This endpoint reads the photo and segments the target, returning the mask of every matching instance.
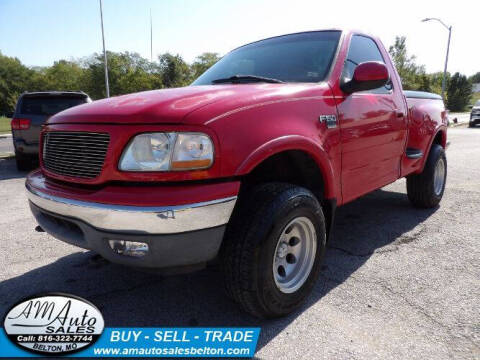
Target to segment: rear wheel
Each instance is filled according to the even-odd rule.
[[[424,208],[431,208],[437,206],[442,199],[445,188],[447,172],[447,163],[444,149],[439,144],[433,144],[428,158],[422,173],[418,174],[414,174],[407,177],[407,191],[408,197],[414,206]]]
[[[288,314],[300,305],[310,293],[319,275],[321,263],[325,250],[326,242],[325,219],[319,202],[309,190],[294,185],[278,183],[267,183],[256,188],[239,203],[228,228],[222,251],[222,264],[227,293],[248,312],[255,316],[262,318],[278,317]]]
[[[27,171],[31,169],[32,167],[32,158],[26,155],[19,153],[15,150],[15,158],[16,162],[17,170],[22,171]]]

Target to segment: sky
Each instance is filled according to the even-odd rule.
[[[452,33],[448,71],[471,75],[480,70],[480,1],[408,0],[397,1],[351,0],[335,1],[310,0],[103,0],[106,50],[137,52],[150,59],[150,8],[153,21],[153,48],[154,58],[159,54],[166,52],[182,55],[186,61],[191,62],[202,52],[217,52],[222,55],[234,48],[246,43],[272,36],[301,31],[329,28],[346,28],[362,30],[380,37],[387,48],[394,42],[395,36],[402,35],[407,37],[407,50],[417,57],[417,63],[425,65],[428,72],[443,71],[448,34],[448,30],[436,21],[420,22],[425,17],[438,17],[453,28]],[[99,0],[0,0],[0,50],[4,55],[16,57],[29,66],[47,66],[60,59],[77,59],[102,51],[99,5]]]

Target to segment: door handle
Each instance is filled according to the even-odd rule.
[[[402,112],[404,111],[396,110],[395,109],[395,114],[397,118],[402,118],[406,115]]]

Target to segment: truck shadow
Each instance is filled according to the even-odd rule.
[[[157,275],[137,271],[109,263],[91,252],[77,252],[59,259],[52,263],[0,283],[0,317],[18,300],[32,294],[51,291],[71,293],[85,298],[97,305],[102,312],[107,326],[148,327],[217,326],[258,326],[263,328],[257,349],[262,348],[304,311],[321,300],[327,294],[353,274],[374,254],[393,251],[414,241],[423,228],[422,224],[435,210],[418,210],[411,207],[404,193],[379,190],[338,209],[334,236],[329,245],[320,279],[306,304],[295,313],[282,319],[265,321],[256,319],[244,313],[223,294],[221,275],[217,268],[212,268],[196,273],[163,278]]]
[[[14,157],[11,157],[7,158],[0,158],[0,180],[4,180],[21,178],[25,178],[29,172],[30,171],[18,171],[16,167],[15,159]],[[34,165],[38,166],[38,164]]]

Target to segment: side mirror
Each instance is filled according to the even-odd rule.
[[[13,112],[8,112],[5,114],[7,118],[12,118],[14,114]]]
[[[341,86],[342,90],[347,93],[351,93],[368,90],[375,89],[385,85],[389,80],[389,74],[386,65],[380,62],[375,62],[366,62],[362,63],[357,66],[354,71],[353,77],[350,81],[344,82]]]

